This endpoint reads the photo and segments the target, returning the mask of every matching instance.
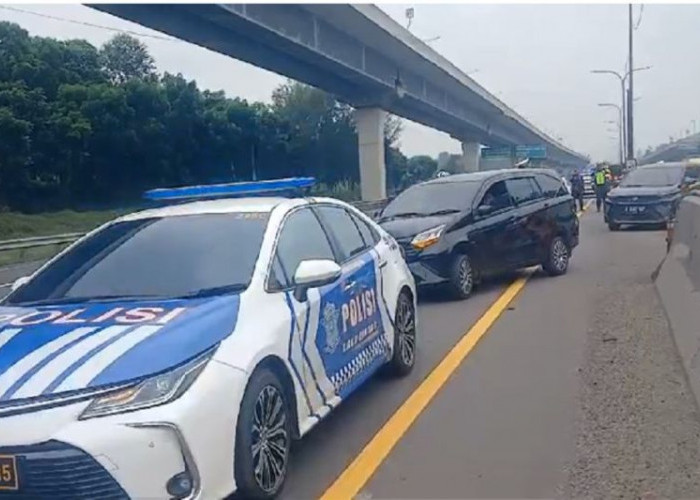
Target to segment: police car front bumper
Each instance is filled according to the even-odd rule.
[[[23,498],[61,500],[112,498],[118,499],[171,498],[203,499],[224,497],[236,489],[233,474],[233,454],[238,410],[245,385],[245,373],[215,361],[210,361],[189,390],[172,403],[134,412],[80,420],[80,416],[91,401],[51,407],[28,413],[0,415],[0,461],[14,466],[13,482],[0,484],[0,497],[19,495]]]

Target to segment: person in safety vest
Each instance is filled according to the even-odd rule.
[[[602,205],[608,190],[609,185],[609,181],[608,176],[605,169],[602,165],[598,165],[595,172],[593,176],[594,185],[596,200],[596,204],[597,212],[600,212]]]

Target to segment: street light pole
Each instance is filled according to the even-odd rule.
[[[608,74],[613,75],[618,78],[620,82],[621,92],[621,119],[622,128],[623,132],[622,139],[627,149],[624,159],[625,163],[627,159],[635,157],[634,155],[629,153],[630,147],[630,142],[629,111],[631,107],[628,94],[630,90],[626,90],[625,84],[628,77],[630,78],[630,83],[632,83],[632,76],[634,72],[651,69],[652,66],[646,66],[629,70],[623,75],[616,71],[612,70],[592,70],[591,73],[598,74]]]
[[[633,72],[632,68],[634,68],[633,61],[633,8],[632,4],[628,4],[629,29],[629,66],[630,70],[629,77],[629,93],[627,101],[628,110],[627,113],[627,158],[634,160],[634,118],[633,111],[634,101]]]
[[[612,124],[617,125],[617,131],[619,142],[619,162],[622,167],[624,164],[624,154],[623,131],[623,126],[618,117],[618,121],[609,120],[604,123],[608,124]]]
[[[621,165],[624,165],[624,149],[622,139],[623,135],[622,133],[623,129],[622,125],[623,121],[623,108],[616,104],[612,103],[599,103],[598,106],[601,107],[610,107],[614,108],[618,110],[618,122],[619,126],[618,129],[618,133],[620,141],[620,159]]]

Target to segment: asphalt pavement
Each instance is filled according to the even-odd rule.
[[[662,231],[634,230],[610,232],[594,208],[581,217],[581,245],[575,250],[567,276],[552,278],[536,271],[467,354],[406,431],[387,439],[387,421],[423,388],[429,375],[461,340],[477,334],[473,327],[484,316],[493,315],[494,304],[509,288],[514,276],[486,283],[468,301],[454,302],[438,296],[422,297],[419,307],[420,349],[416,367],[408,378],[397,380],[378,377],[352,396],[295,447],[290,472],[282,499],[346,498],[336,479],[346,477],[349,464],[367,454],[368,443],[384,449],[385,455],[356,469],[352,477],[360,499],[557,498],[700,498],[700,417],[651,279],[666,250]],[[25,273],[31,265],[0,270],[0,284]]]
[[[366,477],[356,498],[417,499],[502,498],[700,498],[700,418],[651,279],[666,250],[662,231],[634,230],[610,232],[594,208],[582,216],[581,245],[575,250],[568,275],[552,278],[536,272],[397,443],[375,467],[358,468]],[[288,499],[343,498],[342,489],[332,485],[361,452],[393,414],[505,289],[509,280],[490,284],[463,303],[437,299],[423,300],[419,307],[421,331],[419,361],[413,374],[403,381],[377,379],[351,398],[295,448],[291,473],[282,497]]]

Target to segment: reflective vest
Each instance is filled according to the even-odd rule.
[[[599,171],[595,173],[595,181],[596,185],[604,185],[606,182],[606,177],[605,172],[601,171]]]

